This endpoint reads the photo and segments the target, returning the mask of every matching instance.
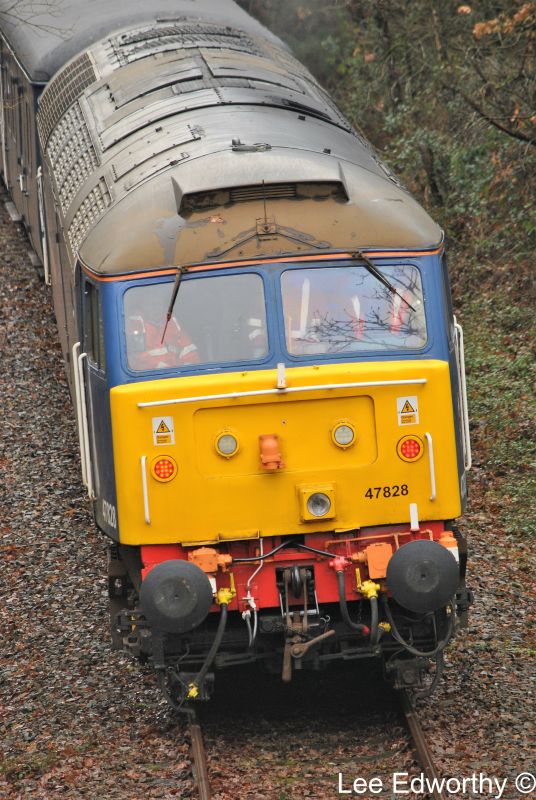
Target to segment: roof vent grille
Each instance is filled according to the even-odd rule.
[[[87,87],[96,81],[97,77],[91,60],[87,53],[83,54],[68,64],[48,85],[39,99],[38,124],[41,146],[43,151],[53,130],[61,118]]]
[[[262,184],[208,190],[192,193],[184,194],[180,202],[179,216],[186,217],[195,212],[201,212],[218,207],[226,207],[238,203],[283,200],[314,200],[318,201],[331,199],[337,202],[348,202],[348,197],[342,183],[338,181],[303,182]]]
[[[226,26],[204,23],[165,24],[157,27],[140,29],[113,37],[109,41],[115,57],[120,65],[124,65],[145,57],[166,51],[182,51],[194,48],[210,48],[236,50],[247,53],[257,53],[259,49],[251,38],[243,31]]]
[[[297,197],[297,188],[296,184],[277,184],[273,185],[262,185],[231,188],[230,193],[230,202],[237,203],[257,200],[290,199]]]

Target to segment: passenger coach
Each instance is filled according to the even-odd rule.
[[[466,546],[454,523],[464,507],[470,457],[461,329],[453,315],[442,232],[343,117],[314,79],[281,42],[229,0],[143,3],[66,1],[61,19],[41,16],[26,24],[5,24],[1,39],[2,175],[52,288],[58,327],[76,412],[84,483],[100,530],[109,540],[109,580],[113,644],[154,665],[170,702],[208,696],[215,669],[256,661],[289,681],[295,668],[322,668],[339,659],[378,658],[394,684],[428,692],[424,665],[435,660],[438,679],[445,645],[465,618],[470,595],[465,588]]]

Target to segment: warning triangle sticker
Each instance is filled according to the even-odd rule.
[[[408,400],[406,400],[404,405],[400,413],[415,413],[415,409],[412,406]]]
[[[165,420],[161,420],[156,431],[156,433],[170,433],[170,429],[169,428],[164,421]]]

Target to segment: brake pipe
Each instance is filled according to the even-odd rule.
[[[356,567],[356,584],[358,592],[364,596],[369,600],[371,609],[371,632],[370,636],[372,645],[377,645],[380,638],[378,599],[381,587],[379,584],[369,579],[362,583],[359,567]]]
[[[391,627],[390,633],[393,637],[403,648],[416,657],[433,658],[445,649],[453,635],[454,627],[454,620],[455,612],[452,604],[450,604],[451,612],[448,618],[448,626],[444,638],[438,642],[436,647],[431,651],[421,651],[409,644],[400,634],[396,626],[389,606],[387,597],[383,595],[382,599],[386,615]]]
[[[189,684],[188,689],[187,699],[195,699],[199,694],[199,690],[214,659],[222,642],[226,626],[228,614],[228,602],[220,602],[220,616],[216,633],[210,649],[200,670],[193,681]]]
[[[346,625],[353,630],[359,632],[363,635],[367,635],[370,629],[365,625],[361,623],[356,623],[351,620],[347,605],[345,593],[345,578],[344,569],[341,564],[334,562],[344,561],[344,559],[336,559],[332,564],[336,570],[338,585],[340,612],[341,610],[341,616]]]
[[[371,613],[371,630],[370,637],[372,645],[377,645],[380,637],[379,620],[378,604],[378,600],[377,596],[373,596],[369,598]]]
[[[436,655],[434,659],[436,663],[436,670],[433,678],[429,686],[425,689],[413,692],[413,699],[423,699],[431,696],[434,692],[442,676],[444,669],[444,651],[440,650]]]

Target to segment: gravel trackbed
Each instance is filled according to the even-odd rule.
[[[2,204],[0,227],[1,383],[2,417],[0,552],[0,794],[1,800],[75,798],[131,800],[195,797],[185,723],[169,712],[158,691],[152,674],[109,648],[104,540],[94,528],[79,476],[78,443],[48,289],[39,279],[27,256],[29,245],[20,226],[9,224]],[[370,690],[367,670],[346,667],[343,671],[307,676],[288,687],[245,670],[217,679],[214,703],[200,710],[215,800],[338,798],[337,775],[389,778],[391,771],[413,769],[403,730],[390,705],[387,691],[375,680]],[[520,798],[511,781],[517,773],[534,769],[535,711],[534,554],[521,534],[505,537],[497,520],[482,510],[466,516],[463,526],[471,541],[470,581],[477,598],[469,629],[448,652],[444,682],[436,696],[421,705],[420,713],[440,771],[448,777],[479,773],[510,779],[503,798]],[[473,485],[486,478],[483,466],[473,472]]]

